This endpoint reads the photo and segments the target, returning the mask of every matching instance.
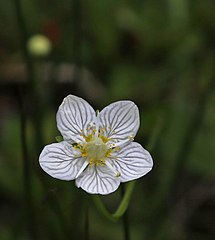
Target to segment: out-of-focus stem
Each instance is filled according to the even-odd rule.
[[[39,95],[39,82],[37,81],[35,68],[34,67],[33,61],[29,52],[27,48],[27,44],[29,37],[29,36],[25,22],[24,15],[22,10],[21,1],[19,0],[13,0],[14,2],[15,9],[17,20],[18,25],[20,32],[21,45],[24,61],[26,65],[27,79],[27,87],[30,93],[29,95],[31,99],[30,98],[31,104],[35,105],[34,106],[33,111],[33,123],[35,130],[36,134],[35,141],[36,148],[38,151],[41,147],[42,143],[41,122],[40,119],[42,119],[40,112],[38,112],[40,108],[39,107],[40,96]]]
[[[122,217],[123,232],[124,234],[124,240],[130,240],[130,228],[129,221],[128,210],[127,210]],[[123,186],[122,184],[122,197],[125,193],[124,184]]]
[[[174,207],[174,198],[176,194],[177,187],[181,180],[181,174],[184,172],[186,164],[191,152],[195,138],[196,139],[197,134],[198,134],[204,118],[207,102],[215,88],[215,84],[213,76],[214,76],[214,57],[210,56],[207,60],[205,64],[207,68],[203,67],[203,78],[209,80],[208,84],[199,97],[198,103],[189,125],[186,132],[184,139],[178,154],[176,157],[176,163],[174,169],[173,168],[174,174],[171,179],[170,184],[166,187],[165,191],[159,198],[159,202],[157,206],[153,210],[159,218],[157,218],[158,223],[155,226],[155,222],[152,223],[150,227],[150,238],[157,239],[161,239],[161,232],[165,230],[165,225],[169,221],[169,217]],[[167,206],[163,204],[164,200],[168,197],[169,199],[169,205]],[[157,231],[152,230],[156,227]]]
[[[29,231],[29,233],[32,239],[38,239],[37,237],[37,233],[35,227],[36,226],[35,221],[34,214],[33,201],[31,191],[31,170],[30,163],[28,155],[26,129],[26,117],[25,108],[24,104],[22,87],[20,86],[18,90],[18,100],[19,104],[20,120],[21,143],[22,149],[23,169],[23,177],[24,191],[25,205],[27,212],[26,211],[27,217],[26,221],[27,223],[27,227]]]
[[[26,64],[26,68],[28,77],[28,85],[31,85],[28,87],[32,87],[35,83],[36,82],[35,73],[32,60],[27,48],[27,42],[29,37],[22,11],[20,0],[13,0],[14,3],[17,20],[18,25],[20,32],[21,45],[24,59]]]
[[[30,160],[28,156],[27,144],[26,133],[26,114],[24,108],[24,104],[22,88],[20,85],[19,94],[20,115],[21,129],[21,137],[23,157],[23,174],[24,188],[25,204],[27,212],[27,218],[26,220],[30,235],[32,239],[37,239],[37,232],[35,229],[36,223],[35,225],[35,220],[33,202],[31,190],[32,189],[31,184],[32,184],[31,173],[31,164]],[[28,36],[24,18],[23,17],[20,0],[13,0],[18,24],[20,30],[21,44],[24,60],[25,58],[26,67],[28,78],[28,85],[30,89],[35,83],[35,76],[32,62],[29,54],[27,48],[27,44]]]
[[[188,6],[188,2],[185,0],[167,0],[167,1],[169,8],[170,21],[173,27],[178,27],[180,28],[186,26],[186,23],[187,25],[189,19]]]
[[[83,35],[82,37],[83,29],[83,25],[82,16],[83,18],[82,11],[82,0],[75,0],[71,1],[71,8],[72,12],[71,14],[73,18],[73,22],[72,20],[73,26],[72,25],[73,31],[73,42],[72,51],[73,61],[78,65],[76,66],[81,67],[83,61],[82,56],[81,47],[81,43],[83,40]]]
[[[196,137],[199,132],[199,130],[205,115],[206,105],[209,98],[214,90],[215,85],[213,76],[210,76],[210,81],[208,85],[199,98],[198,104],[192,118],[182,145],[176,159],[176,163],[174,175],[169,188],[170,195],[172,195],[175,191],[175,187],[178,183],[180,176],[181,172],[183,172],[186,162],[190,155],[194,141]],[[211,72],[213,68],[212,67]]]
[[[89,234],[89,207],[87,203],[85,214],[84,230],[84,238],[85,240],[89,240],[90,239]]]
[[[29,37],[20,0],[13,0],[18,25],[20,32],[21,45],[23,56],[24,61],[26,65],[27,79],[28,99],[24,102],[22,93],[20,92],[19,96],[20,100],[20,108],[22,112],[21,116],[21,121],[23,149],[23,177],[25,185],[26,208],[28,212],[27,215],[27,222],[29,230],[31,234],[32,239],[38,239],[35,229],[36,224],[35,223],[35,212],[33,207],[33,203],[31,193],[32,193],[32,189],[31,182],[32,184],[31,173],[31,158],[29,158],[27,153],[26,130],[26,115],[23,110],[24,108],[24,103],[29,102],[33,105],[32,111],[33,113],[32,121],[35,134],[35,143],[34,148],[37,154],[38,154],[43,144],[42,124],[42,116],[43,110],[41,107],[41,96],[38,79],[37,79],[33,61],[29,53],[27,48],[27,44]],[[49,203],[52,209],[56,214],[62,225],[64,233],[66,238],[68,238],[70,234],[70,227],[68,227],[63,213],[60,206],[54,197]],[[39,175],[43,190],[48,188],[45,180]]]

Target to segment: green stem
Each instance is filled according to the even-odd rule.
[[[23,156],[23,174],[25,193],[27,216],[27,223],[30,234],[32,239],[37,239],[37,232],[35,229],[36,224],[35,223],[35,216],[33,203],[32,196],[32,188],[31,183],[32,185],[31,172],[31,164],[28,154],[27,146],[26,131],[26,115],[23,97],[22,87],[20,87],[19,92],[20,113],[21,129],[21,136]],[[28,34],[23,14],[21,5],[20,0],[13,0],[17,21],[19,27],[21,40],[21,46],[24,60],[26,64],[26,68],[28,79],[27,86],[31,89],[35,82],[35,77],[33,65],[32,61],[27,49]]]
[[[71,56],[74,58],[72,59],[78,67],[81,67],[83,62],[83,58],[81,48],[81,44],[83,40],[83,21],[82,4],[83,4],[81,0],[72,0],[71,3],[71,16],[73,17],[72,26],[72,34],[73,32],[72,39],[73,44],[72,47],[72,51]],[[76,70],[76,74],[80,73],[79,71],[77,72]]]
[[[30,86],[28,87],[32,87],[35,83],[36,82],[35,73],[32,60],[27,48],[27,42],[29,38],[27,29],[23,15],[22,9],[21,5],[20,0],[13,0],[16,14],[18,24],[20,32],[21,44],[22,51],[23,55],[26,65],[27,68],[26,68],[28,76],[28,83]]]
[[[114,218],[120,218],[126,211],[130,201],[135,185],[136,181],[134,181],[136,180],[132,181],[126,184],[125,189],[125,193],[119,206],[115,213],[113,215]]]
[[[123,232],[124,234],[124,240],[130,240],[130,235],[129,222],[128,211],[126,211],[122,217]],[[125,193],[125,189],[123,184],[122,187],[122,197]]]
[[[132,195],[135,184],[136,181],[132,181],[128,183],[127,183],[125,187],[125,193],[116,211],[112,214],[110,213],[104,205],[104,204],[99,196],[100,195],[92,195],[93,200],[96,206],[101,213],[108,219],[112,221],[117,221],[125,212],[126,211],[130,201],[130,199]]]
[[[176,156],[174,169],[172,169],[174,175],[169,179],[169,184],[164,186],[164,189],[161,194],[156,196],[157,202],[151,211],[155,213],[156,217],[151,216],[151,219],[157,219],[150,224],[149,222],[148,235],[149,239],[162,239],[162,234],[165,234],[165,231],[167,231],[169,222],[173,211],[175,206],[175,200],[179,184],[180,184],[182,174],[185,170],[187,162],[191,153],[192,148],[196,138],[201,128],[202,122],[203,122],[208,101],[213,93],[215,88],[215,84],[213,76],[214,70],[214,63],[215,61],[213,55],[209,56],[202,68],[202,73],[201,71],[199,75],[203,77],[208,84],[205,88],[202,93],[199,97],[197,105],[186,131],[183,141],[177,156]],[[168,205],[162,203],[168,198]],[[156,227],[157,231],[153,231]]]
[[[208,84],[207,86],[200,96],[198,101],[197,106],[191,120],[189,125],[180,150],[176,158],[176,162],[173,179],[172,177],[170,184],[169,189],[170,196],[173,196],[177,188],[174,187],[179,184],[180,180],[180,176],[184,169],[191,152],[193,145],[194,142],[200,129],[204,119],[205,113],[207,109],[207,102],[214,90],[215,86],[213,75],[214,70],[213,66],[215,61],[209,57],[209,59],[207,62],[207,69],[203,68],[204,70],[202,75],[206,78],[208,77],[210,79]],[[210,63],[212,62],[213,64]]]
[[[27,101],[30,101],[34,107],[33,115],[32,119],[33,125],[35,132],[35,147],[37,154],[41,149],[43,139],[41,127],[42,119],[42,110],[40,102],[41,100],[40,92],[38,88],[38,80],[36,77],[36,73],[32,59],[27,48],[27,44],[29,37],[25,19],[20,0],[13,0],[17,21],[20,32],[20,38],[21,48],[23,56],[24,61],[26,65],[27,79],[28,98]],[[22,92],[19,92],[20,111],[21,125],[21,132],[23,156],[23,173],[25,192],[26,203],[27,217],[28,217],[27,222],[30,233],[32,239],[38,239],[38,234],[35,228],[37,224],[35,224],[36,218],[35,212],[33,206],[32,196],[31,195],[32,191],[31,182],[32,182],[31,175],[31,167],[32,162],[30,162],[31,158],[29,158],[27,150],[26,131],[26,115],[24,112],[24,102]],[[66,224],[65,218],[60,206],[55,198],[54,198],[49,201],[49,205],[56,214],[62,225],[66,239],[70,234],[70,229]],[[45,181],[40,174],[38,174],[43,187],[44,191],[47,191],[48,187]]]
[[[32,190],[31,182],[32,184],[31,171],[31,163],[29,160],[27,145],[27,141],[26,130],[27,127],[25,110],[22,87],[20,86],[18,90],[18,98],[20,113],[20,123],[21,141],[22,149],[23,169],[23,174],[24,194],[26,213],[26,222],[29,233],[32,239],[37,239],[37,232],[35,228],[36,224],[35,225],[35,220],[33,202],[31,188]]]
[[[167,3],[169,7],[169,12],[171,25],[174,27],[185,27],[188,22],[189,18],[188,9],[188,5],[186,0],[167,0]]]
[[[89,236],[89,206],[87,203],[85,215],[84,230],[84,238],[85,240],[89,240],[90,239]]]

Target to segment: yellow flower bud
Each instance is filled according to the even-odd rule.
[[[39,34],[32,36],[28,41],[27,46],[28,50],[33,56],[38,57],[43,57],[47,56],[50,52],[52,47],[50,40],[45,36],[40,34]]]

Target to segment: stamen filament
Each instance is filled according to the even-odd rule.
[[[99,129],[99,110],[96,111],[95,124],[95,137],[98,137]]]
[[[86,159],[84,163],[85,164],[83,164],[78,173],[76,176],[77,179],[80,175],[85,169],[88,165],[89,163]]]
[[[114,148],[122,146],[134,140],[130,137],[129,137],[126,139],[115,143],[111,143],[109,146],[110,148]]]
[[[114,173],[116,177],[120,177],[121,175],[121,173],[116,170],[107,160],[106,163],[105,163],[108,168]]]

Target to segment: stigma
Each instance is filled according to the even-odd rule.
[[[105,163],[105,158],[107,157],[108,149],[107,145],[103,142],[102,138],[95,136],[93,137],[92,137],[91,141],[90,141],[85,145],[84,149],[86,153],[87,158],[91,166],[92,165],[94,164],[99,165],[104,165]]]
[[[73,144],[73,147],[80,152],[81,156],[86,159],[77,176],[75,177],[78,177],[84,170],[88,165],[91,167],[95,165],[96,166],[106,166],[114,173],[115,177],[120,177],[121,173],[116,170],[107,160],[107,158],[113,157],[114,159],[117,158],[111,154],[118,152],[120,148],[117,144],[111,143],[113,144],[107,143],[113,139],[106,138],[103,134],[103,130],[104,132],[105,128],[99,129],[98,130],[92,126],[90,126],[86,129],[89,135],[85,135],[81,134],[85,141],[81,143]]]

